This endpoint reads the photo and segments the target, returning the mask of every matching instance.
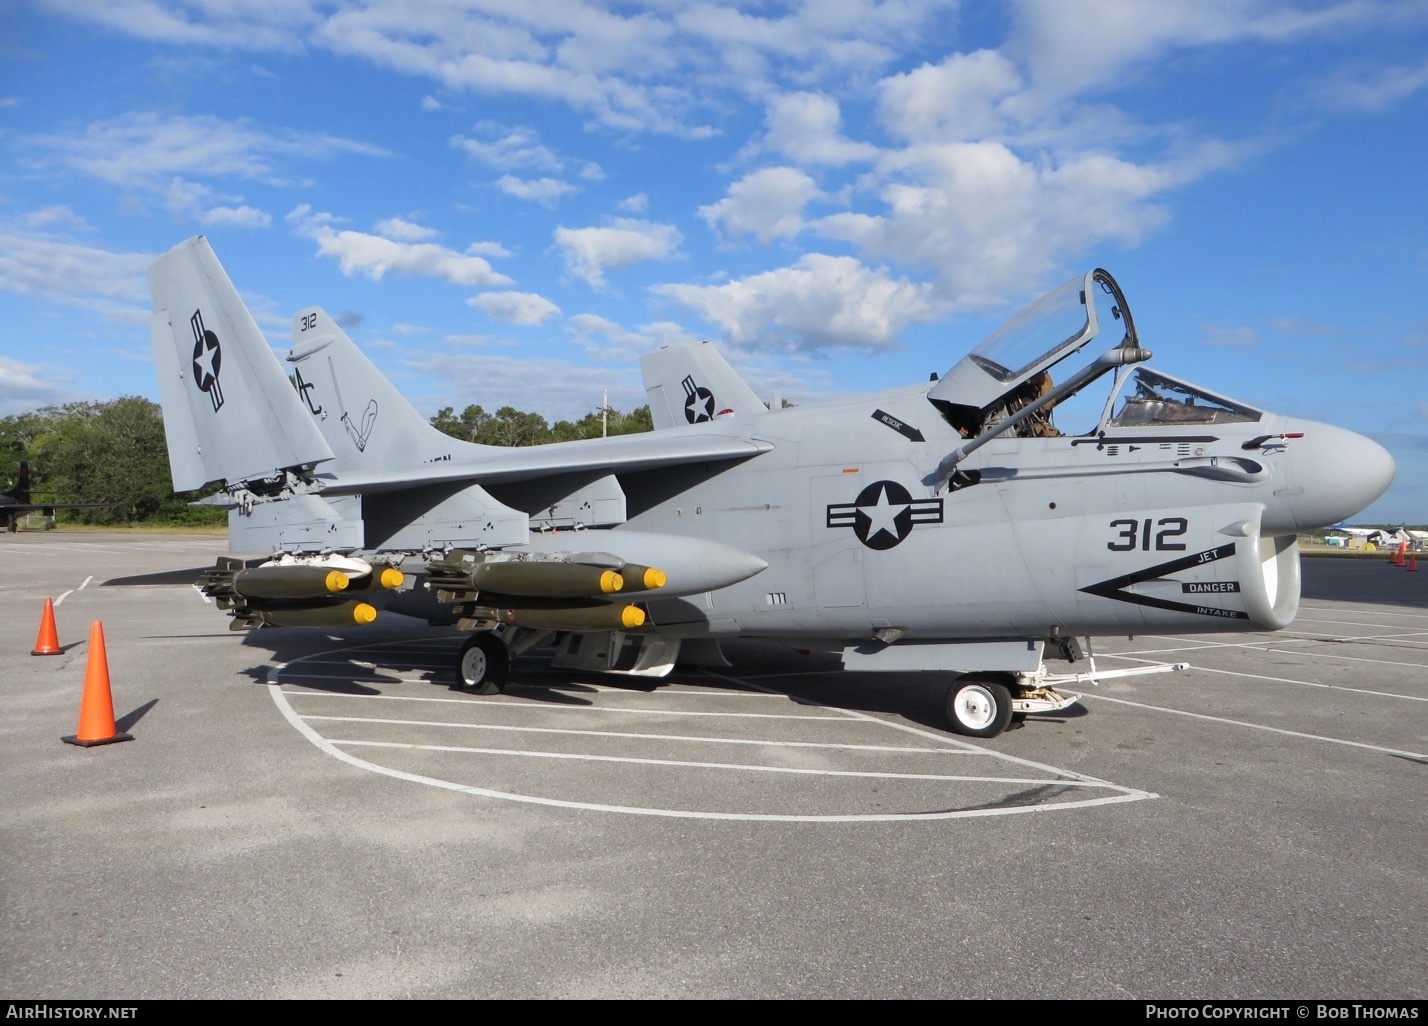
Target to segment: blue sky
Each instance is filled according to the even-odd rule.
[[[1094,265],[1120,280],[1155,367],[1258,406],[1340,424],[1380,440],[1398,459],[1398,482],[1356,521],[1428,522],[1428,4],[1425,0],[1025,0],[1021,3],[845,0],[787,3],[450,0],[13,0],[0,8],[0,416],[77,399],[158,394],[149,356],[145,265],[188,235],[205,234],[277,350],[287,350],[292,312],[310,303],[326,307],[421,410],[512,405],[557,419],[642,404],[638,354],[672,340],[713,340],[761,394],[797,402],[918,381],[945,370],[1020,304]]]

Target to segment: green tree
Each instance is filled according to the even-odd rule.
[[[542,444],[550,440],[551,434],[549,424],[542,415],[519,411],[507,405],[497,411],[487,431],[480,440],[489,444],[505,446],[525,446]]]
[[[222,522],[222,511],[189,508],[187,504],[196,494],[173,495],[160,407],[146,399],[130,396],[106,402],[77,402],[0,421],[0,457],[7,467],[24,459],[31,464],[33,500],[103,504],[103,508],[58,512],[63,519],[102,524],[154,521],[185,523]]]
[[[20,462],[31,462],[31,480],[32,488],[45,482],[44,468],[34,467],[31,454],[36,441],[54,430],[54,419],[47,410],[0,418],[0,491],[9,494],[18,483]]]
[[[487,432],[491,416],[480,405],[468,405],[458,417],[451,407],[442,408],[431,420],[432,424],[444,433],[465,441],[475,442],[481,439]]]

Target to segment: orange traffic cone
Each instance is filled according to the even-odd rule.
[[[58,642],[53,603],[50,598],[46,598],[37,640],[31,655],[47,655],[62,654],[62,650]]]
[[[1410,571],[1418,571],[1419,569],[1416,554],[1410,554],[1408,557],[1407,569]]]
[[[62,737],[63,742],[85,747],[130,740],[132,735],[118,733],[114,714],[102,625],[98,620],[91,627],[90,645],[83,696],[76,735]]]

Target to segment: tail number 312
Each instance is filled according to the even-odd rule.
[[[1188,520],[1182,517],[1169,517],[1157,520],[1119,519],[1111,521],[1109,526],[1117,532],[1115,538],[1106,544],[1110,551],[1186,551],[1185,542],[1175,540],[1183,537],[1188,531]]]

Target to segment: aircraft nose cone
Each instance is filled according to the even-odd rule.
[[[1291,429],[1303,432],[1302,445],[1291,440],[1293,463],[1291,486],[1293,518],[1298,529],[1311,529],[1329,526],[1354,516],[1376,500],[1388,489],[1396,474],[1396,463],[1386,449],[1367,437],[1326,424],[1306,423]]]

